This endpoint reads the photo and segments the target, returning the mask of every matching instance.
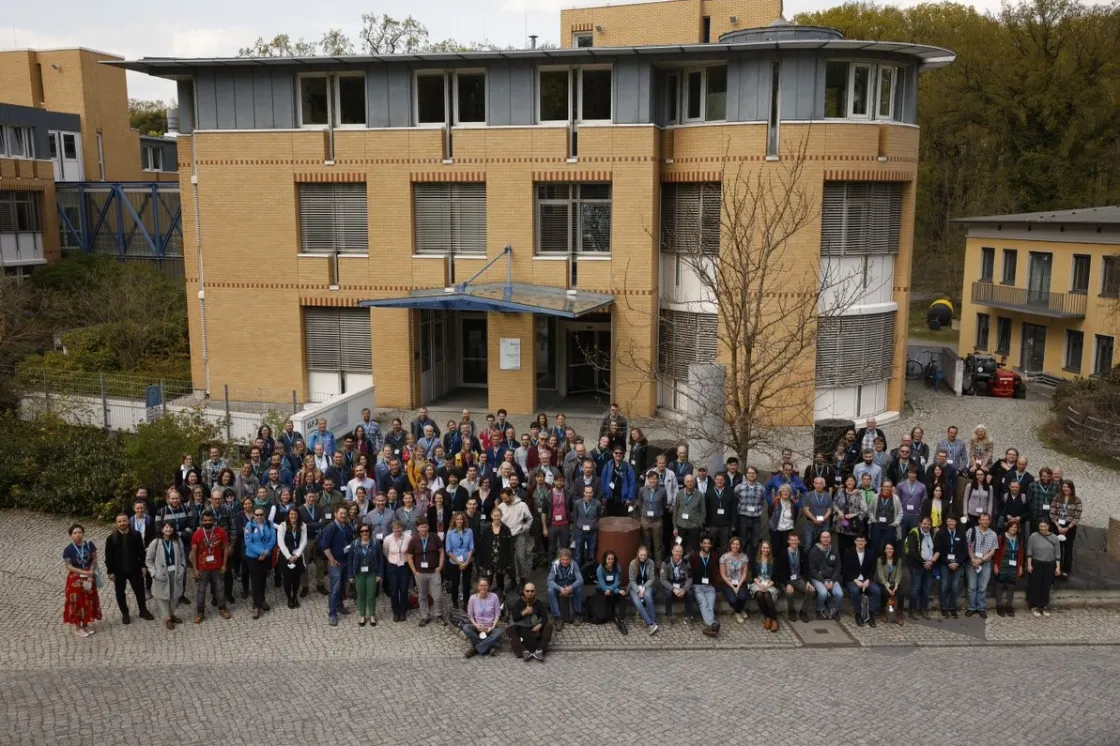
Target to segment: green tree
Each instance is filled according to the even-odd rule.
[[[238,56],[245,57],[290,57],[313,56],[318,53],[318,46],[316,42],[307,42],[302,37],[293,42],[288,34],[278,34],[269,41],[260,36],[252,45],[238,49]]]
[[[167,103],[161,100],[151,100],[129,99],[129,107],[130,127],[137,130],[143,135],[163,136],[168,130],[166,108],[175,106],[175,102]]]
[[[222,441],[223,424],[207,420],[198,409],[184,412],[169,412],[151,422],[139,424],[135,432],[124,440],[123,454],[127,471],[139,485],[147,486],[156,496],[172,486],[175,469],[186,453],[191,453],[196,463],[201,463],[210,446]]]

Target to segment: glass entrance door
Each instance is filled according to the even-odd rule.
[[[1044,370],[1044,361],[1046,338],[1046,327],[1028,323],[1023,323],[1022,328],[1021,368],[1028,373],[1040,372]]]
[[[568,332],[567,345],[567,391],[568,395],[587,393],[597,393],[610,396],[610,354],[611,335],[609,330],[573,330]]]
[[[463,318],[461,322],[462,360],[462,386],[483,387],[488,383],[487,365],[487,320],[483,318]]]

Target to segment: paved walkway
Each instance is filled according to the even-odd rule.
[[[62,597],[61,553],[69,520],[10,511],[0,515],[0,671],[0,721],[7,726],[0,743],[74,744],[111,734],[119,744],[298,744],[320,741],[336,744],[506,744],[600,743],[641,744],[679,743],[688,731],[728,744],[853,742],[855,722],[861,744],[894,744],[905,730],[909,743],[945,743],[944,732],[980,734],[972,743],[1019,744],[1029,730],[1034,744],[1115,744],[1115,698],[1098,683],[1120,677],[1120,613],[1107,609],[1063,608],[1061,601],[1048,621],[1020,613],[1016,618],[922,623],[862,630],[846,620],[820,636],[816,624],[784,624],[778,635],[764,631],[755,615],[744,625],[727,618],[716,642],[680,625],[669,625],[654,638],[637,628],[624,638],[612,627],[566,626],[546,664],[517,662],[505,649],[499,659],[462,659],[465,643],[450,629],[386,622],[361,629],[350,615],[336,629],[326,625],[325,599],[314,592],[299,610],[285,609],[279,591],[270,589],[273,611],[254,622],[240,600],[227,622],[214,615],[198,626],[189,623],[173,632],[137,618],[124,627],[110,591],[101,595],[105,616],[93,637],[81,640],[60,624]],[[110,527],[87,521],[88,534],[101,548]],[[1012,730],[1000,731],[991,713],[1016,713]],[[880,693],[913,692],[875,707],[869,687]],[[945,723],[945,729],[913,730],[918,722]],[[804,707],[812,699],[820,709],[807,718]],[[939,695],[923,699],[913,683]],[[289,688],[296,694],[290,702],[277,695]]]

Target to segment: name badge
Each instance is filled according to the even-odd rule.
[[[887,522],[887,518],[885,517],[879,517],[878,520],[879,523],[885,523]]]
[[[1017,565],[1017,560],[1015,559],[1010,559],[1009,562],[1009,566],[1014,567],[1018,566]]]
[[[1046,511],[1049,511],[1050,509],[1050,504],[1043,504],[1042,509]]]
[[[817,516],[816,515],[815,520],[817,523],[821,523],[825,520],[823,516]]]
[[[384,533],[377,533],[375,538],[379,541],[382,541],[384,537]]]
[[[910,512],[911,513],[916,512],[916,507],[912,505],[906,505],[905,508],[906,512]]]
[[[711,584],[710,583],[710,579],[706,577],[702,577],[701,580],[702,584],[707,585]]]
[[[791,573],[790,577],[790,581],[794,581],[798,579],[798,575],[795,573]]]
[[[652,518],[654,517],[655,513],[653,510],[648,510],[646,513],[647,517]]]
[[[369,571],[369,567],[367,566],[361,566],[360,568],[360,572],[364,573],[368,573]]]
[[[344,553],[348,553],[350,550],[350,545],[346,545],[344,549]]]
[[[953,464],[953,460],[952,458],[948,458],[947,457],[946,462],[948,465],[952,465]]]
[[[718,508],[717,511],[717,515],[724,515],[725,513],[725,509],[723,508]]]
[[[289,563],[287,566],[289,570],[293,570],[296,568],[296,564],[294,563]]]
[[[615,484],[613,481],[608,485],[611,490],[612,490],[615,488]]]
[[[683,543],[683,538],[679,536],[675,538],[675,543],[679,545]]]
[[[605,582],[606,582],[610,583],[614,581],[614,575],[606,575],[605,578]]]
[[[948,555],[947,553],[947,560],[950,562],[955,562],[957,556],[953,553],[949,553]]]
[[[462,555],[457,555],[456,557],[456,561],[461,564],[465,561],[465,557]]]
[[[215,556],[212,554],[205,556],[204,561],[208,563],[211,563],[215,562]]]
[[[680,517],[681,517],[682,520],[688,520],[689,518],[689,514],[687,513],[682,513]]]
[[[632,513],[634,510],[634,506],[630,505],[632,506],[628,506],[628,512]]]
[[[581,530],[586,532],[591,530],[591,526],[584,524],[586,525],[582,525],[582,529]]]
[[[430,564],[426,561],[422,561],[420,564],[421,569],[428,569],[429,565]]]
[[[1068,521],[1067,519],[1058,519],[1058,524],[1063,527],[1067,525]]]
[[[674,591],[682,589],[681,588],[681,584],[679,583],[674,583],[673,582],[672,587]]]

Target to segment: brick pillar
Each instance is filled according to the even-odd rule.
[[[535,340],[535,316],[524,312],[519,314],[490,312],[487,316],[488,377],[489,405],[490,412],[505,407],[511,415],[534,414],[536,407]],[[502,370],[500,362],[502,338],[520,340],[520,362],[518,370]]]
[[[376,389],[376,402],[378,407],[409,409],[415,406],[418,384],[418,365],[414,365],[415,338],[413,312],[406,309],[377,308],[371,310],[371,335],[373,364],[373,378]]]

